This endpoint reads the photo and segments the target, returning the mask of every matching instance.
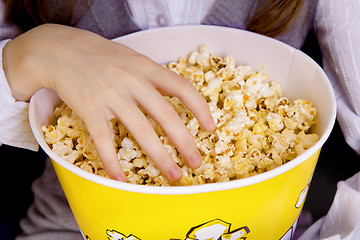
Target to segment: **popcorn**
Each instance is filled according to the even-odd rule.
[[[177,97],[164,97],[177,112],[185,125],[194,138],[197,146],[202,156],[202,165],[196,169],[191,169],[170,141],[161,128],[149,115],[145,114],[165,148],[183,171],[183,178],[178,182],[169,182],[156,167],[150,158],[143,152],[138,144],[122,123],[116,117],[110,121],[111,132],[118,158],[130,183],[156,186],[193,185],[229,181],[256,175],[273,169],[297,157],[317,142],[319,138],[316,134],[307,132],[315,123],[316,109],[311,102],[300,99],[292,101],[282,96],[280,84],[274,81],[269,81],[266,74],[254,71],[250,66],[236,66],[235,60],[231,55],[221,58],[213,55],[206,46],[201,46],[198,51],[193,51],[187,59],[181,57],[178,62],[170,62],[165,67],[188,79],[203,96],[207,101],[216,125],[216,131],[208,132],[202,129],[198,121]],[[42,126],[46,141],[56,154],[84,170],[104,177],[108,177],[96,152],[94,144],[84,124],[67,105],[63,104],[53,111],[58,123],[54,125]]]

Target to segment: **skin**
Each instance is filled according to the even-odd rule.
[[[177,181],[181,179],[182,175],[181,169],[177,166],[161,143],[155,132],[139,108],[142,107],[154,120],[158,122],[190,167],[197,168],[201,165],[201,158],[192,136],[182,122],[174,109],[164,100],[163,95],[176,96],[183,102],[199,121],[200,125],[207,131],[214,131],[215,125],[207,103],[190,82],[144,56],[125,46],[111,41],[88,31],[55,24],[44,24],[25,33],[7,43],[3,51],[3,67],[15,100],[24,101],[29,101],[30,97],[38,90],[42,88],[49,88],[55,90],[59,96],[85,123],[91,135],[104,168],[112,179],[126,181],[126,177],[117,158],[111,137],[108,121],[114,116],[118,117],[131,133],[142,148],[150,157],[165,176],[171,181]]]

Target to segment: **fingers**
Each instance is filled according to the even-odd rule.
[[[215,127],[215,124],[210,111],[208,104],[204,98],[192,84],[192,83],[185,78],[168,69],[146,57],[137,53],[136,55],[132,50],[133,58],[135,55],[136,61],[129,63],[133,69],[133,71],[137,72],[137,77],[145,79],[146,81],[150,81],[154,88],[160,91],[158,92],[164,93],[169,96],[175,96],[179,98],[184,104],[194,115],[198,119],[200,124],[205,130],[209,131],[213,131]]]
[[[156,90],[152,88],[147,88],[146,87],[138,89],[138,95],[136,100],[147,112],[162,128],[171,141],[182,156],[186,161],[190,167],[195,168],[200,167],[201,163],[201,156],[196,146],[193,136],[192,136],[182,120],[180,118],[178,114],[170,104],[165,100],[163,96],[159,94]]]
[[[114,106],[114,111],[120,120],[131,133],[144,152],[148,155],[160,170],[165,176],[165,177],[171,181],[177,181],[181,179],[182,175],[182,171],[179,167],[173,160],[161,142],[150,123],[139,108],[130,100],[122,99],[121,109],[121,113],[115,110],[120,106]]]
[[[215,124],[210,111],[208,104],[204,98],[192,84],[192,83],[183,77],[159,65],[154,67],[152,71],[156,71],[156,74],[150,72],[149,76],[152,76],[152,81],[155,87],[166,93],[170,96],[175,96],[179,98],[184,104],[194,115],[198,120],[200,124],[205,130],[209,131],[213,131],[215,127]]]
[[[182,172],[178,165],[175,163],[160,141],[154,130],[144,115],[134,103],[134,99],[137,104],[144,108],[149,115],[161,126],[171,141],[190,167],[195,168],[200,167],[202,160],[193,137],[190,133],[185,125],[171,105],[160,95],[157,89],[160,89],[172,96],[177,96],[193,113],[205,130],[212,131],[215,126],[208,104],[193,85],[186,79],[144,57],[140,57],[142,62],[141,64],[142,68],[137,70],[135,74],[127,69],[121,69],[118,73],[121,78],[119,88],[126,91],[115,94],[109,102],[114,103],[110,108],[132,134],[142,149],[154,162],[160,170],[169,180],[174,181],[180,180],[182,176]],[[129,95],[125,98],[119,99],[119,95]]]
[[[108,119],[105,115],[101,110],[101,109],[96,111],[94,107],[92,110],[88,111],[85,115],[84,121],[86,125],[94,143],[98,154],[102,162],[104,168],[108,174],[110,178],[116,180],[126,182],[126,177],[118,160],[111,135],[109,126]]]

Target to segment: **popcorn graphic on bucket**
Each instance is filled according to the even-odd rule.
[[[132,235],[127,236],[123,234],[118,232],[115,230],[107,230],[107,235],[109,240],[140,240],[140,238],[138,238],[135,236],[131,234]]]
[[[170,240],[246,240],[250,233],[249,227],[245,226],[238,228],[234,230],[231,229],[231,223],[226,222],[220,219],[215,219],[202,224],[201,224],[190,229],[186,235],[186,238],[184,239],[171,238]],[[106,229],[106,236],[108,240],[143,240],[132,234],[128,235],[124,234],[115,230]],[[297,224],[297,220],[291,227],[283,236],[280,240],[291,240],[293,236]],[[92,240],[87,234],[85,238],[87,240]]]
[[[205,223],[201,224],[190,229],[186,236],[186,240],[237,240],[246,239],[246,236],[250,233],[250,229],[246,226],[233,230],[231,230],[231,224],[220,219],[216,219]],[[107,239],[112,240],[141,240],[141,239],[132,234],[128,235],[128,236],[115,230],[108,230],[106,231]],[[91,240],[90,236],[86,236],[86,240]],[[177,239],[173,238],[172,240],[180,240],[182,239]]]
[[[231,224],[219,219],[216,219],[200,225],[193,228],[189,231],[187,235],[186,240],[208,240],[206,239],[213,240],[211,239],[218,240],[236,240],[245,239],[244,237],[250,232],[249,228],[245,226],[232,231],[231,232],[230,226],[231,228]]]

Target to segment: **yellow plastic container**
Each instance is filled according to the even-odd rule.
[[[223,183],[181,187],[164,187],[142,186],[118,182],[88,173],[63,160],[53,153],[45,142],[40,126],[51,121],[54,107],[59,103],[59,97],[52,91],[44,88],[35,94],[31,100],[29,113],[31,126],[37,140],[45,152],[49,155],[76,219],[85,239],[100,240],[140,239],[145,240],[180,239],[178,240],[193,239],[262,240],[267,239],[280,240],[290,240],[293,234],[308,190],[321,148],[331,132],[335,119],[336,111],[334,94],[328,79],[320,67],[303,53],[278,41],[257,34],[235,29],[211,26],[183,26],[158,29],[131,34],[114,40],[127,45],[161,63],[176,60],[180,57],[185,57],[192,51],[205,44],[218,56],[233,55],[237,60],[237,64],[247,64],[269,75],[271,80],[278,81],[283,88],[283,95],[291,99],[302,98],[313,102],[318,110],[317,124],[313,129],[320,137],[319,142],[297,158],[282,166],[265,173],[244,179]]]

